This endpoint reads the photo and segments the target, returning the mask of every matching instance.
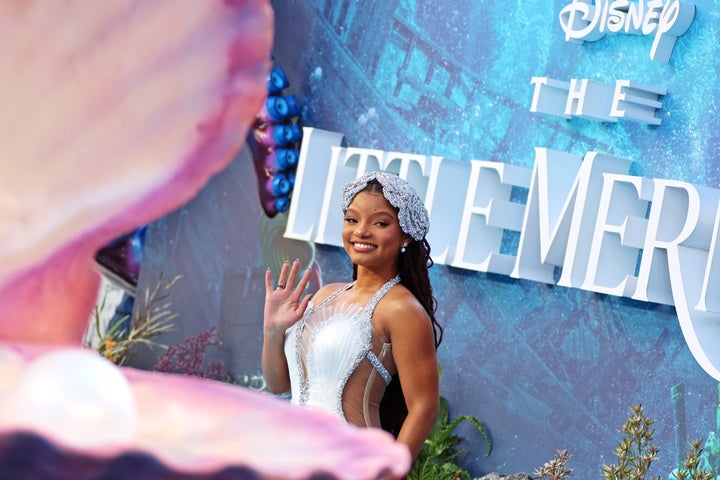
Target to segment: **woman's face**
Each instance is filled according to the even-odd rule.
[[[390,205],[381,193],[361,191],[352,200],[345,215],[342,236],[344,246],[353,263],[359,266],[371,268],[389,268],[397,271],[397,262],[402,244],[407,241],[407,237],[400,228],[396,210]]]

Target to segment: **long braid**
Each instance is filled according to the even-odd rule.
[[[433,325],[436,350],[442,341],[443,329],[436,319],[435,314],[437,308],[437,304],[429,278],[429,268],[433,266],[433,262],[430,255],[430,245],[425,238],[418,242],[411,242],[406,248],[406,252],[401,255],[398,268],[401,279],[401,283],[416,297],[423,307],[431,320]]]
[[[411,242],[406,248],[406,252],[401,254],[399,265],[399,271],[401,282],[418,299],[432,321],[436,350],[442,341],[443,329],[436,319],[435,314],[437,302],[432,293],[432,287],[429,279],[428,268],[433,265],[430,255],[430,248],[428,242],[424,239],[420,242]],[[387,388],[380,404],[381,427],[397,437],[407,415],[408,411],[398,375],[396,373]]]

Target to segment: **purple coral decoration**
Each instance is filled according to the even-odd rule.
[[[210,363],[207,368],[203,369],[209,346],[216,346],[222,344],[214,327],[187,338],[180,344],[168,346],[167,350],[161,355],[152,370],[167,373],[176,373],[223,381],[233,381],[234,377],[222,360],[217,360]]]

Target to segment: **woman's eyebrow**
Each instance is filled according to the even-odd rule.
[[[367,217],[385,216],[389,217],[394,220],[398,216],[391,210],[378,210],[380,211],[375,211],[366,216],[369,216]],[[354,214],[356,215],[360,213],[357,210],[352,208],[348,208],[345,214]]]

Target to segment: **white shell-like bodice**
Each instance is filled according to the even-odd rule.
[[[354,304],[347,304],[339,301],[340,294],[352,287],[352,282],[330,295],[316,306],[310,305],[302,319],[286,331],[285,352],[288,362],[291,383],[292,403],[313,406],[336,413],[344,418],[342,407],[342,396],[346,383],[360,362],[368,357],[377,369],[376,360],[371,352],[372,314],[378,302],[399,281],[399,277],[395,277],[380,288],[364,307]]]

